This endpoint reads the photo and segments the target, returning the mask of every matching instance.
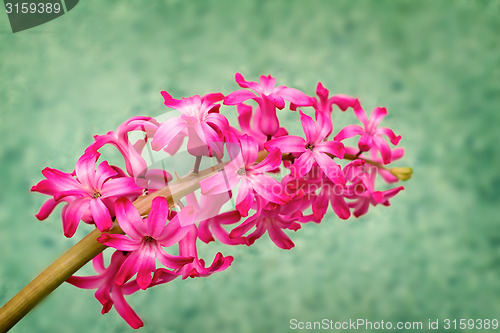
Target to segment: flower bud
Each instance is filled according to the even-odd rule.
[[[400,180],[404,180],[403,181],[410,179],[412,176],[413,171],[412,170],[410,167],[393,167],[395,168],[391,168],[389,171]]]

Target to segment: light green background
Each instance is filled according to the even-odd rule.
[[[251,247],[210,247],[236,257],[229,270],[205,279],[178,280],[128,298],[146,324],[144,332],[289,332],[289,319],[307,320],[365,318],[374,321],[396,321],[456,318],[500,318],[500,229],[498,213],[500,177],[499,131],[500,125],[500,3],[496,1],[175,1],[107,1],[85,0],[63,17],[25,32],[11,34],[6,14],[0,13],[0,301],[4,302],[87,231],[84,225],[70,241],[63,236],[58,209],[45,223],[33,218],[45,198],[28,190],[42,178],[40,171],[47,166],[69,171],[95,134],[103,134],[133,115],[159,115],[165,110],[159,92],[166,89],[176,97],[221,90],[225,94],[236,88],[234,73],[238,71],[254,81],[261,74],[277,75],[279,83],[294,86],[312,95],[319,80],[333,92],[358,96],[367,110],[380,105],[389,109],[385,124],[404,136],[401,143],[408,151],[403,163],[414,167],[414,179],[404,184],[407,189],[392,200],[392,207],[375,207],[363,218],[342,222],[330,213],[321,225],[307,225],[292,237],[297,246],[289,252],[277,249],[266,236]],[[16,326],[11,332],[121,332],[129,328],[114,311],[103,317],[92,292],[64,285]],[[286,114],[286,125],[298,128],[297,114]]]

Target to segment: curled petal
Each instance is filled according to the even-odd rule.
[[[341,141],[345,139],[350,138],[357,135],[362,135],[364,131],[363,132],[363,128],[358,125],[346,125],[334,138],[335,141]]]
[[[169,119],[162,124],[158,129],[153,138],[151,145],[154,150],[158,151],[169,144],[171,140],[187,127],[186,121],[181,117],[175,117],[170,119]]]
[[[348,107],[354,108],[359,107],[359,99],[348,96],[339,94],[340,95],[335,95],[331,98],[332,102],[333,103],[337,105],[342,111],[346,111]]]
[[[143,327],[144,325],[142,321],[139,317],[126,301],[119,287],[112,288],[113,300],[115,308],[117,312],[133,329],[137,329]]]
[[[285,99],[286,100],[298,106],[312,106],[315,102],[314,98],[313,98],[298,90],[293,88],[285,87],[287,88],[284,88],[279,91],[279,95]]]
[[[277,246],[283,249],[288,250],[295,246],[293,242],[280,227],[272,223],[271,223],[267,230],[270,238]]]
[[[51,199],[53,198],[49,199],[41,206],[40,210],[35,216],[37,219],[41,221],[46,219],[52,212],[58,203],[53,199]]]
[[[289,135],[287,136],[279,137],[266,142],[265,146],[266,150],[270,151],[272,147],[273,148],[278,148],[282,152],[289,152],[298,153],[303,152],[306,150],[305,146],[306,142],[303,138],[296,136]]]
[[[395,134],[391,129],[384,127],[380,127],[382,128],[377,128],[376,132],[380,134],[386,135],[389,139],[390,141],[393,145],[397,145],[401,139],[401,135],[397,136]]]
[[[255,94],[250,91],[246,90],[236,90],[225,97],[223,104],[226,105],[236,105],[242,103],[247,100],[249,99],[253,99],[257,97]]]

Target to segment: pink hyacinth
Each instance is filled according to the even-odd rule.
[[[106,144],[110,144],[116,147],[123,157],[125,162],[127,172],[133,177],[142,177],[148,170],[148,165],[141,155],[142,151],[159,127],[159,123],[154,119],[150,117],[137,116],[130,119],[120,125],[116,132],[111,131],[104,135],[98,135],[94,136],[95,142],[88,147],[86,151],[97,151]],[[144,132],[144,138],[139,139],[132,144],[129,139],[129,134],[132,132]]]
[[[156,269],[156,259],[169,268],[177,269],[193,261],[193,257],[175,256],[167,253],[164,249],[176,244],[189,232],[189,227],[182,227],[180,220],[186,225],[192,224],[194,220],[194,211],[191,206],[187,206],[178,213],[170,222],[166,224],[169,214],[168,201],[162,197],[158,197],[153,200],[149,217],[143,220],[135,207],[126,198],[120,199],[116,202],[116,210],[117,220],[121,228],[128,235],[111,234],[103,233],[97,240],[102,243],[118,250],[131,252],[117,273],[115,281],[118,285],[122,285],[137,273],[137,283],[141,289],[146,289],[152,281],[151,273]]]
[[[142,188],[138,187],[133,178],[125,176],[116,169],[112,167],[105,161],[100,163],[96,170],[95,165],[100,155],[98,152],[89,150],[76,163],[75,172],[76,178],[71,174],[54,169],[46,168],[42,172],[46,179],[33,186],[31,190],[53,196],[53,199],[49,199],[42,207],[37,215],[38,219],[43,220],[49,215],[57,204],[63,202],[67,202],[62,211],[62,218],[65,237],[72,237],[76,231],[79,223],[82,219],[86,222],[93,222],[99,230],[106,231],[113,227],[110,210],[113,213],[113,205],[115,200],[120,197],[126,197],[134,199],[142,193]]]
[[[294,244],[288,236],[283,230],[287,229],[295,231],[301,228],[300,224],[295,222],[301,214],[295,214],[290,216],[287,207],[284,205],[277,205],[274,203],[268,203],[264,198],[259,198],[257,208],[255,214],[246,219],[241,225],[233,229],[228,236],[231,238],[238,238],[242,237],[250,230],[255,227],[254,231],[244,238],[247,240],[247,245],[251,245],[265,233],[267,232],[271,240],[279,247],[287,250],[292,248]]]
[[[248,212],[254,201],[256,195],[261,196],[267,200],[279,204],[285,204],[289,199],[284,192],[281,184],[276,180],[264,173],[277,169],[281,163],[281,152],[277,149],[273,149],[263,161],[255,165],[258,154],[258,146],[254,139],[246,135],[242,135],[239,139],[241,150],[230,163],[225,166],[224,171],[216,174],[200,182],[202,193],[208,195],[222,193],[229,191],[239,184],[238,194],[236,200],[236,207],[240,212],[242,216],[247,216]]]
[[[214,103],[223,100],[225,96],[220,93],[208,94],[201,97],[198,95],[180,100],[172,98],[166,91],[162,91],[166,106],[177,110],[181,112],[181,116],[168,119],[158,129],[154,136],[152,144],[153,149],[158,151],[163,148],[171,154],[177,152],[186,136],[188,137],[187,149],[189,153],[195,156],[201,156],[215,154],[221,158],[222,153],[214,143],[221,142],[223,134],[227,129],[229,125],[227,119],[222,115],[218,113],[220,105]]]
[[[346,194],[346,198],[353,199],[348,204],[351,209],[353,209],[353,215],[356,217],[366,214],[370,205],[377,206],[375,205],[381,204],[387,206],[391,205],[388,200],[405,188],[401,186],[383,191],[376,191],[375,186],[377,172],[377,168],[374,166],[360,164],[358,165],[353,165],[351,172],[359,174],[361,178],[364,190],[361,194],[356,191],[351,194]]]
[[[358,103],[354,108],[354,112],[356,116],[362,123],[364,127],[357,125],[348,125],[341,130],[335,137],[334,139],[340,141],[358,135],[362,136],[361,137],[358,142],[359,151],[368,151],[373,148],[379,151],[382,157],[384,164],[390,163],[391,159],[391,150],[387,142],[383,139],[382,135],[388,137],[390,141],[393,145],[397,145],[402,137],[400,136],[396,136],[391,129],[384,127],[377,128],[380,122],[387,114],[386,108],[378,107],[374,109],[369,118],[366,115],[365,111]]]
[[[77,287],[85,289],[97,289],[95,296],[98,301],[102,304],[102,314],[108,313],[114,305],[117,312],[132,328],[137,329],[144,325],[142,321],[136,313],[125,300],[124,295],[129,295],[139,290],[136,280],[131,281],[125,285],[119,286],[113,282],[118,270],[127,257],[127,254],[121,251],[116,251],[112,256],[109,266],[105,269],[102,252],[92,260],[94,269],[97,271],[98,275],[85,277],[75,276],[70,277],[67,282]]]
[[[314,104],[314,99],[308,96],[302,92],[296,89],[283,86],[276,87],[276,79],[270,76],[260,76],[259,83],[250,81],[246,81],[240,73],[236,73],[235,79],[239,86],[243,88],[249,88],[256,93],[246,90],[238,90],[231,93],[224,100],[224,105],[237,105],[242,103],[247,100],[252,99],[258,103],[260,110],[260,129],[265,136],[274,136],[279,129],[279,121],[276,112],[276,108],[283,109],[285,105],[285,99],[297,106],[310,106]]]
[[[219,251],[215,257],[212,264],[208,267],[205,266],[205,262],[203,259],[199,259],[196,244],[198,236],[198,231],[196,226],[192,225],[184,238],[179,243],[179,255],[187,257],[192,257],[195,259],[191,262],[178,269],[184,279],[188,277],[206,277],[216,272],[219,272],[224,270],[230,266],[234,258],[231,256],[224,257]]]
[[[300,153],[300,155],[295,161],[292,166],[292,175],[295,177],[301,177],[310,171],[315,161],[330,179],[335,183],[339,182],[342,176],[340,172],[340,167],[328,154],[340,158],[344,158],[344,148],[343,144],[337,141],[324,141],[328,133],[328,128],[322,127],[311,118],[300,111],[301,120],[306,139],[298,136],[289,135],[273,139],[267,142],[265,146],[267,150],[274,149],[278,149],[285,153]]]
[[[241,88],[225,96],[220,92],[175,99],[165,91],[161,91],[166,107],[179,111],[179,115],[161,122],[149,117],[134,117],[121,124],[116,130],[97,136],[77,162],[73,174],[46,167],[42,172],[45,178],[31,189],[50,196],[36,216],[41,220],[46,219],[59,203],[63,203],[62,214],[64,235],[72,237],[81,221],[93,224],[103,232],[98,236],[87,237],[85,243],[96,239],[100,243],[88,247],[94,251],[98,247],[110,247],[114,249],[109,265],[105,267],[102,253],[93,259],[96,276],[71,276],[66,282],[85,289],[96,289],[95,296],[102,305],[103,315],[114,307],[120,316],[133,328],[143,327],[143,323],[124,297],[139,291],[178,279],[207,277],[230,267],[234,258],[219,252],[208,262],[201,258],[206,244],[242,245],[251,246],[266,233],[277,247],[288,250],[295,246],[291,231],[296,231],[309,222],[320,223],[335,216],[342,220],[365,215],[371,206],[390,205],[389,200],[405,188],[398,186],[388,189],[387,185],[410,178],[412,171],[409,167],[387,166],[403,156],[405,149],[388,145],[398,145],[401,138],[390,129],[378,126],[387,113],[386,108],[376,108],[368,118],[357,98],[339,94],[333,95],[318,81],[314,97],[288,86],[277,86],[275,77],[261,75],[258,82],[247,81],[237,72],[234,79]],[[172,164],[153,160],[163,152],[174,155],[181,149],[186,139],[189,157],[176,157],[175,162],[186,160],[189,164],[178,170],[171,170]],[[125,171],[104,161],[96,165],[104,146],[114,146],[124,158]],[[340,112],[332,120],[332,114],[351,109],[363,125],[348,125],[335,134],[333,120],[345,114]],[[284,109],[289,102],[289,118],[300,119],[304,136],[291,135],[293,128],[279,122],[277,109]],[[345,140],[359,135],[359,140],[352,146]],[[228,120],[236,117],[238,126],[232,126]],[[228,111],[228,119],[222,112]],[[107,233],[117,223],[117,227]]]

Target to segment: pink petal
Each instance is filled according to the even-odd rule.
[[[181,227],[179,219],[179,212],[164,228],[159,236],[158,235],[157,241],[164,247],[169,247],[179,242],[186,234],[189,230],[189,227]],[[189,221],[190,216],[183,216],[184,219]],[[182,213],[185,214],[186,212]]]
[[[283,98],[279,95],[274,93],[272,93],[267,96],[267,97],[276,107],[276,108],[280,109],[280,110],[284,108],[285,104],[285,102]],[[264,99],[266,98],[265,96]]]
[[[94,221],[97,227],[101,231],[105,231],[109,230],[113,227],[113,223],[108,209],[100,197],[96,199],[90,199],[90,210]]]
[[[97,188],[101,188],[103,184],[107,179],[117,175],[118,174],[116,170],[110,167],[107,161],[103,161],[98,166],[94,176],[96,189]]]
[[[175,268],[180,268],[189,263],[193,262],[194,257],[190,257],[174,256],[169,254],[161,250],[162,251],[157,251],[156,256],[157,254],[157,259],[164,265],[170,268],[177,269]]]
[[[96,272],[100,274],[104,273],[106,269],[104,265],[104,260],[102,252],[92,259],[92,265]]]
[[[171,140],[187,127],[187,123],[183,118],[179,117],[174,117],[165,121],[158,129],[154,136],[151,144],[153,149],[156,151],[158,151],[170,143]]]
[[[127,196],[131,195],[134,196],[138,196],[142,194],[142,188],[138,187],[135,179],[131,177],[122,177],[120,178],[116,178],[110,179],[103,184],[102,189],[102,198],[106,198],[118,196]]]
[[[350,138],[357,135],[362,135],[364,131],[363,132],[363,128],[358,125],[346,125],[334,138],[335,141],[341,141],[345,139]]]
[[[358,119],[362,122],[366,129],[367,126],[368,127],[369,122],[365,112],[364,110],[359,103],[354,106],[354,113]]]
[[[115,283],[120,286],[126,282],[136,274],[140,266],[140,251],[132,251],[129,255],[125,260],[118,271],[115,278]]]
[[[206,195],[223,193],[227,192],[235,187],[238,183],[240,179],[236,174],[236,170],[228,164],[223,170],[211,176],[206,179],[201,181],[200,184],[202,194]]]
[[[375,137],[373,140],[378,150],[380,151],[383,161],[384,164],[387,164],[391,162],[391,150],[387,142],[383,139],[379,137]]]
[[[182,131],[170,140],[169,144],[164,148],[164,152],[165,151],[171,155],[173,155],[179,150],[183,143],[185,136],[187,136],[187,131],[183,130],[185,131]]]
[[[154,238],[158,238],[165,227],[169,213],[169,205],[167,199],[163,197],[157,197],[152,200],[151,209],[149,215],[146,221],[147,227],[148,235]]]
[[[397,145],[401,139],[401,135],[397,136],[395,134],[391,129],[384,127],[380,127],[382,128],[377,128],[376,133],[378,134],[382,134],[387,136],[392,144],[395,145]]]
[[[119,198],[115,203],[115,211],[117,220],[120,226],[124,232],[132,238],[138,240],[142,239],[146,235],[146,231],[145,224],[136,208],[132,204],[127,198]]]
[[[318,135],[316,124],[312,118],[301,111],[299,111],[300,113],[300,117],[302,125],[306,138],[306,142],[309,143],[315,143],[316,140]]]
[[[287,136],[279,137],[266,142],[265,147],[268,152],[272,148],[278,148],[282,152],[291,152],[298,153],[303,152],[306,150],[305,146],[306,142],[303,138],[296,136],[289,135]]]
[[[314,202],[313,201],[312,208],[313,214],[316,218],[320,220],[323,218],[327,211],[329,202],[328,201],[328,196],[326,192],[325,194],[325,190],[321,190],[320,196],[319,194]]]
[[[236,201],[236,207],[242,216],[247,216],[248,212],[252,205],[254,199],[254,195],[252,187],[250,181],[246,179],[242,179],[238,191]]]
[[[79,288],[86,289],[94,289],[98,288],[102,283],[103,285],[103,276],[99,275],[94,275],[96,276],[88,276],[84,277],[78,276],[72,276],[67,279],[66,282],[71,284]]]
[[[141,240],[135,240],[131,239],[125,235],[117,234],[113,234],[103,233],[97,240],[101,243],[105,245],[116,249],[122,251],[133,251],[137,250],[141,246],[142,242]]]
[[[114,305],[117,312],[133,329],[137,329],[144,326],[143,322],[126,301],[123,296],[121,292],[119,287],[113,287],[112,289],[113,299]]]
[[[359,99],[355,98],[349,96],[343,95],[338,94],[340,95],[334,95],[331,100],[335,104],[343,111],[350,107],[355,108],[357,107],[355,106],[359,106]]]
[[[236,90],[225,97],[223,104],[226,105],[236,105],[242,103],[247,100],[249,99],[253,99],[257,97],[253,92],[246,90]]]
[[[52,198],[45,201],[45,202],[41,207],[39,212],[35,215],[36,218],[41,221],[46,219],[52,212],[58,203],[53,199]]]
[[[294,162],[290,169],[293,177],[298,178],[303,176],[308,173],[311,169],[315,161],[314,153],[310,150],[306,150],[306,152],[305,152],[298,157]]]
[[[47,167],[41,172],[47,179],[51,184],[52,190],[57,191],[68,190],[79,189],[83,188],[81,184],[76,180],[70,174],[62,172],[56,169],[52,169]],[[42,185],[40,182],[37,186]],[[49,186],[45,182],[44,185]]]
[[[272,223],[271,223],[267,229],[269,236],[274,243],[279,247],[283,249],[288,250],[295,246],[294,245],[294,244],[284,231],[276,225]]]
[[[335,195],[331,195],[330,200],[331,204],[334,211],[338,217],[345,220],[349,218],[350,216],[350,211],[348,206],[344,198],[341,196]]]
[[[221,93],[210,93],[203,96],[202,97],[203,100],[211,104],[218,102],[224,99],[224,95]]]
[[[345,158],[344,157],[345,151],[344,145],[341,142],[337,141],[328,141],[326,142],[322,142],[315,145],[315,151],[332,154],[332,155],[341,159]]]
[[[272,171],[276,169],[280,166],[282,160],[282,156],[281,151],[277,148],[271,148],[269,153],[263,161],[258,164],[254,167],[253,168],[253,172],[257,172],[259,173]]]
[[[313,98],[298,90],[293,88],[289,88],[287,87],[281,90],[280,90],[278,94],[286,100],[298,106],[312,106],[315,102],[314,98]]]
[[[257,142],[252,138],[245,134],[239,138],[240,143],[241,147],[241,152],[243,159],[245,165],[251,165],[256,161],[258,153],[259,148]]]
[[[239,73],[236,73],[235,76],[235,80],[240,87],[245,88],[250,88],[254,90],[256,90],[260,88],[258,83],[250,81],[245,81],[244,77]]]
[[[387,115],[387,111],[385,107],[376,107],[372,112],[370,116],[369,122],[370,126],[371,129],[374,130],[385,116]]]
[[[272,202],[279,204],[284,204],[289,201],[289,197],[287,196],[283,188],[282,184],[275,179],[267,175],[263,174],[258,174],[260,175],[255,175],[250,178],[252,185],[253,189],[261,196],[265,199]]]
[[[147,289],[152,280],[152,273],[156,270],[155,255],[155,251],[153,246],[144,246],[141,251],[140,260],[140,265],[138,271],[136,280],[139,287],[143,290]]]
[[[276,104],[281,105],[279,100],[274,101],[268,98],[261,99],[256,99],[260,107],[260,112],[259,127],[262,133],[267,136],[268,135],[272,136],[275,135],[279,128],[279,120],[276,113]],[[284,102],[281,98],[282,104],[284,108]]]
[[[179,220],[180,227],[184,227],[189,226],[194,224],[195,222],[196,213],[193,206],[189,205],[186,205],[185,207],[180,210],[176,216]]]
[[[76,175],[78,180],[83,184],[89,186],[95,185],[94,179],[95,171],[95,166],[96,162],[100,155],[97,151],[87,151],[77,162],[75,168]]]
[[[343,175],[340,167],[334,160],[327,155],[323,153],[315,153],[314,158],[322,170],[325,174],[332,182],[336,184],[338,183],[342,183],[341,179],[343,179]]]
[[[211,113],[206,116],[205,121],[207,123],[213,126],[220,131],[223,132],[227,130],[229,126],[229,123],[227,119],[224,115],[217,113]]]
[[[79,198],[70,203],[67,207],[62,217],[63,223],[64,235],[69,238],[73,236],[76,231],[77,227],[85,212],[89,209],[90,203],[90,199],[86,198]]]

